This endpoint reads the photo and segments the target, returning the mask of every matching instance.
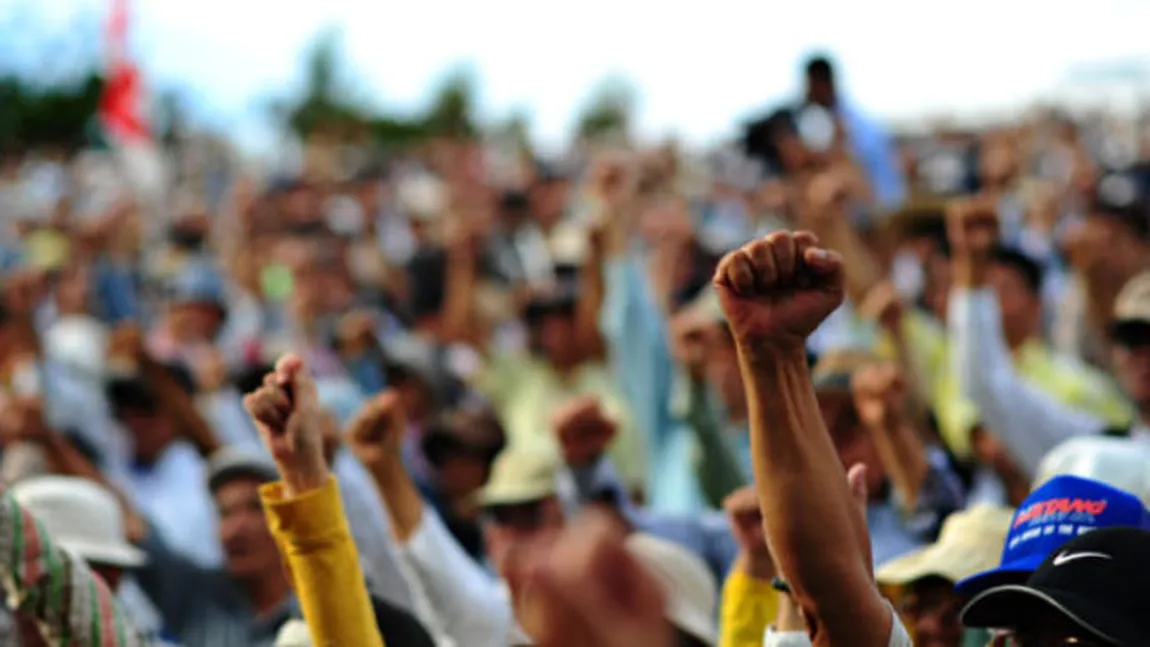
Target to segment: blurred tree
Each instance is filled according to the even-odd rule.
[[[318,36],[307,58],[304,91],[297,101],[280,109],[292,131],[303,139],[320,134],[342,138],[367,127],[370,119],[363,109],[347,101],[341,91],[341,83],[344,77],[339,50],[341,35],[337,29],[329,29]]]
[[[460,68],[450,73],[439,88],[426,113],[421,120],[427,134],[434,136],[443,136],[455,138],[469,138],[475,136],[477,129],[474,116],[475,104],[475,77],[470,69]]]
[[[103,79],[93,71],[76,82],[57,85],[39,85],[14,74],[0,79],[0,143],[7,147],[15,145],[21,147],[58,146],[71,149],[83,145],[87,138],[88,126],[95,114],[103,86]]]
[[[635,92],[633,84],[628,80],[620,76],[610,76],[601,81],[596,87],[578,117],[575,130],[577,138],[584,141],[592,141],[608,137],[622,136],[626,137],[630,135],[632,116],[635,105]]]

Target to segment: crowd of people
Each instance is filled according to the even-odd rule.
[[[747,126],[742,142],[702,159],[674,147],[611,144],[560,159],[493,163],[481,142],[439,139],[335,175],[315,170],[261,184],[238,176],[221,202],[92,200],[75,156],[25,151],[0,164],[0,488],[0,578],[6,597],[0,628],[2,645],[245,647],[731,647],[813,645],[844,647],[1145,647],[1150,639],[1150,384],[1150,162],[1150,148],[1116,156],[1114,136],[1053,112],[982,130],[898,141],[844,95],[832,61],[817,57],[804,66],[804,96]]]

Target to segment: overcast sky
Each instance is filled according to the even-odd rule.
[[[562,136],[595,83],[611,73],[628,77],[641,93],[637,120],[646,134],[678,133],[690,141],[705,141],[728,132],[737,118],[785,96],[797,87],[799,59],[814,49],[831,51],[839,59],[850,95],[864,108],[885,118],[971,112],[1024,103],[1062,86],[1066,68],[1078,62],[1121,58],[1150,61],[1150,2],[1135,0],[971,0],[941,2],[916,0],[715,0],[674,2],[647,0],[580,0],[573,2],[518,0],[133,0],[133,46],[155,84],[183,86],[206,118],[246,131],[253,130],[252,116],[266,98],[289,93],[298,85],[305,46],[326,26],[342,27],[347,61],[363,82],[362,92],[389,106],[410,109],[419,106],[444,72],[464,62],[479,75],[484,113],[496,117],[520,106],[530,112],[536,133],[553,140]],[[58,44],[80,14],[98,22],[110,0],[0,0],[0,25],[22,24],[25,53],[47,34]]]

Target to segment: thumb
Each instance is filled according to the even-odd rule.
[[[281,358],[277,363],[276,368],[278,378],[284,386],[290,386],[293,408],[296,412],[314,407],[318,399],[315,383],[306,364],[302,358],[292,352]]]
[[[843,261],[840,255],[836,252],[819,247],[810,247],[804,250],[803,260],[806,265],[819,274],[830,275],[835,273],[841,270]]]
[[[859,539],[868,571],[873,576],[873,560],[869,534],[866,521],[867,517],[868,492],[866,483],[868,467],[862,463],[854,463],[848,471],[847,478],[852,500],[857,514],[856,521],[861,524]]]

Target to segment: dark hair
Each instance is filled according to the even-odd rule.
[[[424,433],[421,443],[421,449],[430,464],[437,467],[450,455],[466,454],[478,457],[490,463],[502,451],[506,443],[506,432],[494,413],[484,407],[474,409],[460,409],[442,414],[433,419]]]
[[[1043,270],[1039,264],[1021,251],[1007,247],[999,246],[992,252],[992,260],[996,263],[1017,272],[1023,279],[1030,291],[1036,295],[1040,294],[1043,280]]]
[[[407,647],[434,647],[435,644],[428,631],[418,618],[407,611],[387,601],[372,595],[371,602],[379,633],[387,644],[400,645]]]
[[[439,248],[421,250],[408,262],[406,273],[412,285],[411,296],[407,304],[407,315],[416,320],[437,314],[442,308],[446,295],[446,285],[448,265],[448,259],[446,250]]]
[[[822,54],[809,57],[805,66],[805,71],[808,79],[830,82],[834,81],[834,74],[833,65],[829,57]]]
[[[115,416],[119,417],[124,413],[129,411],[152,412],[157,411],[157,404],[155,392],[144,380],[138,377],[112,378],[106,385],[106,395]]]

